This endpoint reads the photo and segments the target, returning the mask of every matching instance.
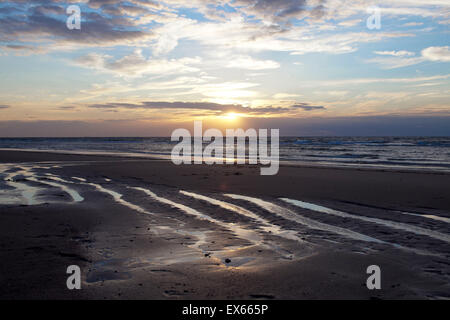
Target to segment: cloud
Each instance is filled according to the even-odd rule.
[[[18,55],[25,55],[35,53],[42,53],[47,51],[43,48],[27,45],[19,45],[9,44],[7,45],[1,45],[0,48],[1,48],[7,51],[17,52]]]
[[[383,1],[378,4],[376,1],[358,0],[328,0],[322,2],[323,10],[321,11],[322,15],[322,20],[332,20],[337,21],[352,17],[356,17],[367,16],[367,7],[374,4],[380,6],[382,16],[391,18],[392,17],[408,17],[410,16],[423,17],[442,18],[443,14],[441,13],[446,11],[450,5],[448,1],[442,0],[431,0],[427,1],[413,0]]]
[[[383,56],[391,56],[384,58],[378,58],[368,59],[367,62],[372,63],[376,63],[380,65],[384,69],[392,69],[404,67],[414,65],[423,62],[423,58],[419,57],[411,57],[416,54],[413,52],[403,50],[397,51],[374,51],[375,54]]]
[[[363,32],[337,33],[317,32],[325,26],[316,22],[318,18],[337,19],[344,18],[340,25],[352,26],[362,19],[347,19],[348,15],[339,16],[335,1],[279,0],[239,0],[233,1],[223,0],[215,4],[200,0],[187,3],[179,0],[168,0],[161,3],[149,0],[136,0],[125,2],[110,0],[91,0],[82,5],[82,30],[68,30],[65,25],[65,7],[56,0],[41,0],[37,6],[19,6],[19,13],[10,13],[4,19],[0,19],[0,40],[7,39],[5,49],[12,51],[37,54],[52,50],[75,50],[87,47],[106,47],[121,46],[148,47],[152,49],[153,57],[160,57],[174,51],[182,40],[194,41],[208,52],[230,51],[225,63],[215,66],[252,70],[272,70],[280,67],[280,62],[268,59],[263,60],[252,57],[251,53],[273,51],[300,55],[310,53],[320,53],[343,54],[356,51],[361,43],[377,42],[390,38],[413,36],[412,34],[393,32]],[[80,65],[123,76],[139,76],[145,74],[158,74],[185,73],[198,71],[202,66],[195,66],[187,60],[148,59],[138,52],[116,60],[104,53],[98,51],[90,57],[80,57],[75,61]],[[189,15],[182,14],[179,10],[186,7],[195,9],[203,14],[212,10],[219,13],[215,16],[208,15],[213,21],[198,20]],[[232,14],[220,9],[226,4],[237,11]],[[308,18],[308,24],[294,24],[290,21],[298,21]],[[11,3],[22,3],[22,0],[10,0]],[[32,39],[26,43],[19,42],[26,39]],[[158,23],[148,26],[153,20]]]
[[[140,76],[146,74],[158,74],[165,75],[174,74],[193,73],[201,70],[192,65],[198,65],[201,61],[200,57],[173,59],[153,59],[144,57],[141,50],[137,50],[131,54],[115,60],[111,56],[102,54],[92,53],[79,57],[73,60],[74,63],[81,66],[94,69],[105,72],[113,73],[120,76]]]
[[[411,23],[406,23],[402,25],[405,27],[409,27],[420,26],[424,24],[421,22],[409,22]]]
[[[224,112],[226,106],[241,106],[243,112],[254,114],[285,113],[319,114],[323,112],[342,114],[354,100],[353,95],[341,96],[345,86],[376,83],[390,91],[391,84],[406,83],[425,85],[428,80],[414,80],[400,70],[387,73],[396,78],[358,79],[362,66],[358,64],[368,58],[386,70],[415,65],[425,61],[448,62],[448,47],[439,47],[439,35],[446,36],[445,28],[436,24],[444,22],[450,3],[444,0],[401,0],[382,4],[382,30],[369,30],[365,27],[367,0],[218,0],[166,0],[162,1],[142,0],[81,0],[82,23],[80,31],[67,29],[65,24],[67,3],[60,0],[5,0],[0,4],[0,55],[49,53],[45,58],[62,72],[68,60],[72,65],[67,70],[74,78],[87,77],[75,86],[67,82],[52,96],[45,97],[47,78],[52,76],[46,71],[41,82],[33,90],[22,95],[12,91],[4,93],[4,101],[12,101],[10,96],[22,102],[39,100],[40,104],[52,107],[56,104],[81,106],[112,101],[207,101],[221,106],[217,109],[199,108],[212,113]],[[314,79],[327,79],[319,75],[329,69],[327,64],[339,64],[344,60],[334,55],[356,53],[349,58],[356,63],[348,68],[338,68],[337,73],[323,84],[337,86],[323,89],[326,94],[314,95],[317,88],[307,89],[323,83]],[[400,45],[403,37],[417,37],[412,43],[422,43],[415,53],[399,49],[412,47]],[[404,28],[413,24],[409,21],[423,21],[424,27],[436,26],[431,37],[416,28]],[[127,109],[155,109],[137,103]],[[36,115],[49,116],[45,107],[40,111],[31,111]],[[389,43],[397,43],[396,50],[384,51]],[[39,70],[31,68],[26,70],[33,79]],[[311,67],[320,60],[316,75],[311,73]],[[123,111],[125,105],[102,110]],[[430,68],[426,74],[435,75],[440,69]],[[300,96],[287,96],[284,92],[302,93]],[[310,100],[311,104],[296,103],[295,100]],[[333,105],[332,111],[324,111],[328,104]],[[304,68],[297,68],[293,64],[304,63]],[[364,55],[374,50],[380,50],[368,57]],[[76,70],[75,65],[92,70]],[[264,73],[257,71],[264,71],[265,77],[250,78]],[[30,62],[38,61],[39,57],[31,57]],[[67,111],[67,117],[76,117]],[[82,109],[93,114],[101,113]],[[185,104],[181,109],[190,110]]]
[[[401,57],[390,57],[388,58],[376,58],[365,60],[368,61],[366,62],[379,64],[383,69],[393,69],[410,66],[415,65],[424,61],[425,61],[424,58],[420,57],[405,58]]]
[[[404,57],[415,54],[407,51],[390,51],[374,52],[382,55],[389,55],[394,56],[387,58],[375,58],[367,60],[367,62],[376,63],[380,65],[384,69],[392,69],[404,67],[418,64],[426,61],[441,62],[450,62],[450,51],[448,45],[443,47],[429,47],[421,51],[421,57],[414,57],[406,58]]]
[[[312,106],[308,104],[304,103],[299,103],[301,104],[296,104],[291,106],[291,108],[296,109],[302,109],[306,111],[319,110],[327,109],[323,106]]]
[[[145,15],[149,13],[149,9],[133,5],[125,4],[121,3],[115,6],[113,5],[104,5],[101,7],[103,12],[104,12],[111,15],[118,16],[130,16],[137,17],[135,16]]]
[[[246,49],[261,51],[278,51],[295,52],[299,54],[314,52],[346,53],[355,51],[357,43],[377,41],[390,37],[403,35],[392,33],[366,33],[342,35],[328,35],[315,34],[314,31],[323,30],[331,24],[324,25],[323,21],[333,21],[336,25],[353,26],[362,21],[361,16],[366,14],[367,2],[360,0],[228,0],[215,1],[197,0],[190,1],[170,0],[163,1],[141,0],[120,1],[116,0],[83,0],[79,2],[82,14],[82,31],[68,30],[65,25],[67,4],[59,0],[39,0],[31,1],[25,6],[26,0],[5,0],[6,6],[1,8],[0,31],[0,40],[9,44],[19,45],[28,40],[35,46],[43,46],[51,50],[54,46],[60,49],[73,50],[76,44],[78,49],[88,46],[99,47],[122,45],[152,46],[156,55],[169,53],[177,46],[180,39],[192,39],[216,47],[219,41],[222,47]],[[384,4],[381,13],[397,16],[415,15],[425,17],[442,18],[442,12],[449,7],[448,2],[438,0],[423,2],[412,0],[401,0],[394,3]],[[198,18],[194,15],[186,14],[186,8],[195,10],[205,18]]]
[[[324,91],[318,90],[320,91],[314,91],[313,93],[317,95],[324,96],[328,96],[341,98],[349,94],[349,91],[343,90],[328,90]]]
[[[233,68],[253,70],[257,70],[276,69],[280,67],[280,65],[278,62],[271,60],[261,60],[255,59],[250,56],[245,56],[241,55],[228,58],[231,59],[226,66],[228,68]]]
[[[278,93],[272,96],[274,97],[272,98],[277,99],[284,99],[295,98],[300,96],[299,94],[283,93]]]
[[[6,109],[11,107],[8,105],[0,105],[0,109]]]
[[[218,114],[230,112],[236,112],[251,115],[271,114],[278,113],[295,112],[300,109],[304,111],[325,110],[325,106],[316,106],[305,103],[296,103],[287,107],[275,107],[271,106],[261,107],[247,107],[237,104],[222,104],[210,102],[183,102],[179,101],[175,102],[155,101],[144,101],[139,103],[116,103],[94,104],[88,106],[89,108],[102,109],[150,109],[159,110],[178,109],[201,110],[207,110]]]
[[[226,112],[229,111],[241,111],[248,110],[240,105],[226,104],[222,104],[207,102],[171,102],[157,101],[153,102],[145,101],[140,103],[115,103],[97,104],[89,105],[90,108],[110,109],[115,108],[138,109],[189,109],[206,110]]]
[[[450,62],[450,51],[449,46],[445,46],[443,47],[429,47],[423,50],[422,51],[422,56],[426,59],[431,61],[446,62]]]
[[[415,54],[414,52],[406,51],[402,50],[400,51],[376,51],[373,53],[380,55],[389,55],[398,57],[409,56],[414,56]]]
[[[56,109],[61,110],[73,110],[77,108],[74,106],[61,106]]]
[[[346,87],[352,85],[362,85],[378,83],[397,83],[401,84],[420,83],[425,83],[429,81],[432,81],[448,79],[450,78],[450,74],[446,74],[442,75],[438,75],[423,77],[392,78],[362,78],[344,79],[336,80],[314,81],[309,81],[299,84],[303,87],[313,87],[315,88],[319,86],[342,86]]]
[[[283,23],[288,21],[293,18],[300,19],[307,17],[317,18],[323,15],[324,6],[320,4],[311,7],[311,2],[304,0],[280,0],[276,1],[270,0],[237,0],[230,4],[236,8],[239,8],[249,16],[253,16],[264,21],[269,21],[273,23]]]
[[[285,52],[298,55],[310,53],[320,53],[341,54],[355,52],[360,44],[376,42],[392,38],[411,37],[415,34],[396,32],[347,32],[341,33],[319,32],[315,26],[305,25],[292,25],[287,29],[274,24],[265,25],[247,21],[241,18],[234,18],[221,23],[209,22],[196,22],[191,19],[180,17],[174,20],[152,30],[158,39],[155,45],[155,50],[160,51],[160,47],[167,48],[166,53],[175,48],[181,40],[194,41],[214,52],[231,51],[252,53],[263,52]]]
[[[101,12],[88,11],[82,7],[81,12],[81,30],[69,30],[66,26],[67,15],[65,11],[66,6],[60,3],[47,0],[49,1],[37,1],[29,6],[15,6],[16,11],[5,16],[0,19],[0,40],[10,44],[24,44],[16,42],[26,42],[35,46],[48,46],[49,42],[55,45],[81,44],[84,46],[110,46],[120,44],[135,44],[141,41],[147,41],[152,38],[152,32],[147,30],[138,30],[133,27],[132,20],[120,17],[109,17]],[[21,1],[7,1],[12,3]]]
[[[352,20],[346,20],[339,23],[337,24],[340,26],[348,27],[352,27],[357,25],[361,23],[362,21],[362,19],[354,19]]]

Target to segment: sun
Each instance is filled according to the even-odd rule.
[[[237,120],[239,117],[239,115],[238,114],[233,112],[229,112],[222,116],[222,118],[226,120],[233,121]]]
[[[219,120],[226,123],[232,123],[236,124],[239,123],[242,118],[246,117],[246,115],[242,113],[231,112],[228,112],[218,115],[215,116],[217,120]]]

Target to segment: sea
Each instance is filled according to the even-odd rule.
[[[281,163],[333,167],[384,168],[408,170],[450,172],[450,137],[279,137],[280,159]],[[28,150],[83,154],[103,154],[120,155],[136,157],[169,158],[173,147],[179,142],[172,142],[170,137],[104,137],[100,138],[0,138],[0,149],[14,150]]]

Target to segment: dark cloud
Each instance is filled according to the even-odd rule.
[[[0,109],[6,109],[11,107],[7,105],[0,105]]]
[[[118,16],[136,16],[149,14],[149,10],[143,7],[132,5],[124,4],[120,4],[118,5],[106,5],[101,7],[102,11],[103,12],[111,15]]]
[[[34,12],[41,14],[48,15],[62,15],[66,14],[65,12],[65,8],[61,6],[49,4],[44,4],[42,5],[41,5],[31,8],[31,11]]]
[[[302,109],[306,111],[318,110],[323,109],[327,109],[323,106],[312,106],[308,104],[304,103],[300,103],[298,104],[292,105],[291,108],[298,109]]]
[[[74,106],[61,106],[56,109],[61,110],[72,110],[77,108]]]
[[[245,106],[234,104],[222,104],[207,102],[168,102],[158,101],[156,102],[143,102],[135,104],[133,103],[117,103],[95,104],[89,105],[88,108],[107,109],[115,109],[119,108],[132,109],[188,109],[205,110],[221,112],[235,112],[251,114],[276,113],[283,113],[294,111],[301,109],[307,111],[326,109],[324,106],[312,106],[306,103],[297,103],[289,107],[275,107],[271,106],[255,108],[243,107]]]
[[[257,0],[253,6],[253,11],[266,15],[272,15],[283,18],[288,17],[297,16],[302,13],[306,10],[306,0]]]
[[[308,0],[237,0],[230,5],[238,7],[243,7],[244,12],[257,18],[268,20],[274,22],[286,22],[293,18],[300,19],[307,17],[318,18],[322,16],[326,8],[323,4],[324,0],[316,6],[311,6]]]
[[[5,15],[14,13],[18,13],[22,11],[21,10],[15,7],[11,6],[7,6],[5,7],[1,7],[0,10],[0,14],[5,14]]]
[[[27,45],[18,45],[10,44],[8,45],[0,45],[0,48],[7,49],[5,50],[19,51],[23,53],[21,54],[32,53],[42,52],[43,50],[43,49],[38,47]]]
[[[32,45],[36,47],[41,46],[51,50],[52,43],[67,45],[80,44],[88,46],[98,46],[131,45],[146,42],[157,37],[147,28],[141,28],[138,23],[147,23],[160,14],[156,11],[165,7],[164,2],[149,0],[90,0],[85,3],[72,3],[61,0],[7,0],[1,2],[6,5],[0,9],[0,41],[5,45]],[[271,37],[288,31],[290,18],[301,19],[307,17],[316,17],[326,8],[322,5],[311,6],[307,0],[235,0],[228,3],[251,16],[273,22],[260,27],[257,32],[252,35],[249,41],[263,37]],[[69,30],[66,26],[67,15],[65,11],[70,4],[80,5],[81,11],[81,30]],[[205,1],[201,6],[214,6],[214,1]],[[28,39],[28,43],[19,43],[23,39]],[[198,4],[203,2],[199,1],[192,4]],[[33,51],[24,47],[23,50]]]
[[[158,1],[148,0],[131,0],[130,2],[144,6],[152,8],[160,8],[161,6],[161,5]]]
[[[89,105],[90,108],[110,109],[119,108],[124,108],[133,109],[137,108],[150,109],[197,109],[201,110],[222,111],[243,111],[249,109],[240,105],[226,104],[221,104],[206,102],[168,102],[159,101],[155,102],[142,102],[137,104],[125,103],[117,103],[97,104]]]
[[[61,3],[57,1],[49,1],[41,0],[28,2],[36,5],[27,6],[19,4],[23,1],[17,0],[7,2],[16,6],[3,8],[5,16],[0,19],[0,40],[7,45],[17,45],[21,38],[30,37],[36,41],[41,41],[61,43],[77,43],[101,46],[107,45],[130,44],[140,40],[149,40],[152,36],[151,31],[144,31],[136,29],[133,20],[122,16],[123,13],[136,14],[146,12],[146,9],[129,5],[117,5],[119,16],[108,17],[100,10],[96,12],[83,10],[84,6],[80,3],[81,11],[81,30],[69,30],[66,25],[67,16],[66,11],[67,3]],[[112,1],[112,3],[117,3],[117,1]]]
[[[88,4],[89,4],[90,7],[95,8],[99,8],[106,5],[114,5],[119,3],[122,1],[114,0],[90,0]]]
[[[116,5],[123,6],[131,7],[132,6],[122,4],[126,1],[118,0],[89,0],[88,5],[92,8],[102,8],[110,7],[110,8]],[[132,3],[138,6],[133,6],[136,8],[143,7],[156,9],[161,7],[161,6],[157,1],[147,0],[130,0],[126,2]]]

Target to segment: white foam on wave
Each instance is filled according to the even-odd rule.
[[[436,239],[449,243],[450,241],[450,236],[439,232],[415,226],[399,222],[357,215],[344,212],[336,210],[322,206],[310,203],[292,199],[286,198],[281,198],[281,200],[301,208],[323,213],[329,214],[345,218],[349,218],[374,223],[396,229],[409,232],[420,235],[424,235]]]

